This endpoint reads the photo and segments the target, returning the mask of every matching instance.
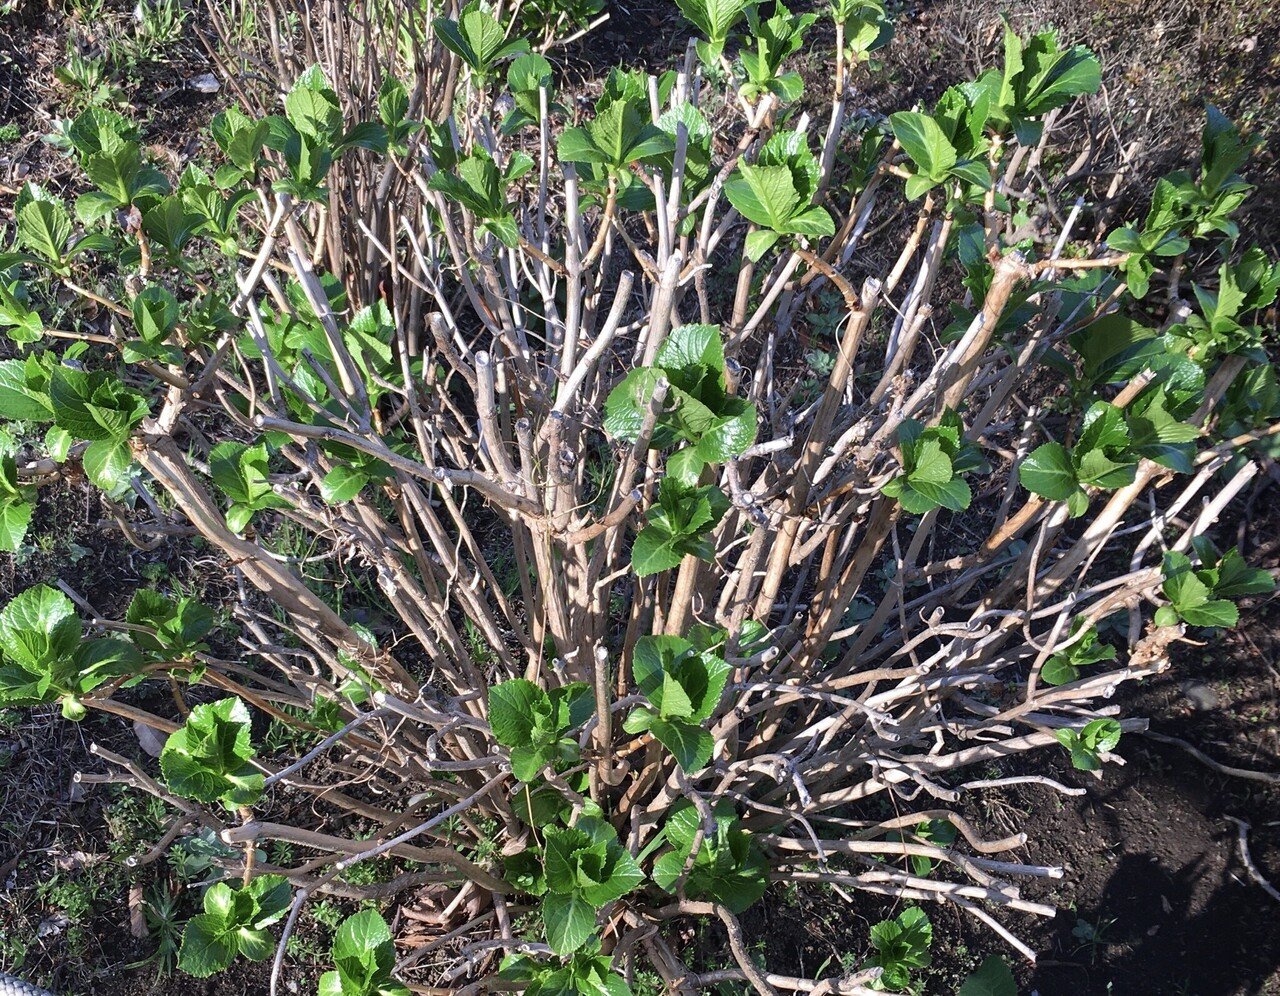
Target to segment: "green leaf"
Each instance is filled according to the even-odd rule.
[[[652,723],[651,731],[656,739],[671,752],[684,772],[693,773],[700,770],[708,764],[715,749],[715,742],[710,733],[699,726],[677,719],[666,719],[658,718]]]
[[[579,163],[608,163],[608,155],[596,146],[588,130],[580,127],[566,128],[560,137],[557,147],[557,154],[560,162]]]
[[[458,55],[476,75],[483,78],[489,74],[495,64],[502,59],[529,50],[528,42],[521,40],[506,43],[503,30],[494,17],[482,8],[477,0],[473,0],[461,10],[458,22],[441,17],[434,20],[433,25],[443,44]]]
[[[1232,548],[1220,558],[1217,565],[1218,579],[1214,587],[1214,594],[1221,598],[1237,598],[1243,596],[1257,594],[1268,594],[1275,590],[1276,584],[1270,572],[1264,569],[1249,568],[1237,548]]]
[[[250,736],[250,717],[247,709],[239,699],[230,698],[194,707],[183,726],[169,736],[160,756],[161,770],[169,787],[177,794],[206,803],[218,801],[230,810],[251,805],[261,796],[264,778],[249,762],[253,752]]]
[[[929,948],[932,942],[932,927],[925,913],[916,906],[903,911],[896,919],[883,921],[870,927],[870,940],[877,953],[867,960],[867,966],[877,966],[885,970],[880,982],[891,989],[904,989],[910,984],[911,971],[928,966],[931,962]]]
[[[317,996],[345,996],[342,978],[336,970],[323,973],[318,981]]]
[[[1066,449],[1060,443],[1050,442],[1037,447],[1019,466],[1019,480],[1028,491],[1053,501],[1065,501],[1078,490],[1074,467]]]
[[[31,375],[34,370],[40,370],[38,359],[34,355],[25,361],[16,359],[0,361],[0,417],[17,421],[45,422],[52,419],[53,413],[47,392],[33,386]]]
[[[39,186],[29,183],[23,187],[15,214],[17,243],[21,246],[30,250],[59,267],[72,232],[71,220],[62,202],[45,193]]]
[[[1178,610],[1182,619],[1190,625],[1213,628],[1232,628],[1238,624],[1239,616],[1237,607],[1231,601],[1214,599],[1205,601],[1197,605],[1189,605]]]
[[[320,993],[325,994],[327,985],[336,994],[343,996],[409,996],[409,991],[391,976],[397,958],[390,930],[385,921],[375,910],[365,910],[345,919],[335,934],[332,952],[336,970],[325,977],[336,975],[337,979],[322,980]],[[336,980],[337,988],[332,988]]]
[[[637,535],[632,548],[631,559],[632,569],[638,577],[644,577],[677,567],[681,564],[686,554],[673,537],[652,526],[645,526]]]
[[[90,443],[82,455],[82,464],[88,477],[93,484],[108,494],[116,492],[126,481],[132,461],[132,454],[127,441],[98,440]]]
[[[0,551],[12,553],[17,552],[24,538],[33,513],[33,505],[30,501],[12,497],[0,498]]]
[[[780,239],[779,233],[767,228],[749,232],[744,242],[744,252],[747,258],[753,262],[758,262],[768,250],[774,246]]]
[[[1018,996],[1016,983],[1008,966],[999,956],[991,955],[984,960],[977,970],[970,974],[959,990],[958,996]]]
[[[518,780],[526,783],[535,781],[555,756],[554,745],[545,746],[519,746],[510,748],[512,772]]]
[[[736,175],[725,184],[725,192],[731,204],[748,220],[779,232],[802,204],[790,170],[786,165],[768,166],[741,164]]]
[[[317,65],[313,65],[303,72],[284,99],[285,115],[287,119],[299,133],[323,144],[335,141],[343,126],[343,115],[337,96],[329,84],[323,70]]]
[[[1099,719],[1089,723],[1079,730],[1064,728],[1053,731],[1055,738],[1069,751],[1073,766],[1079,770],[1094,771],[1101,769],[1100,753],[1111,752],[1118,744],[1121,737],[1122,729],[1117,721],[1110,719]]]
[[[595,931],[596,909],[578,893],[551,893],[542,900],[541,912],[549,944],[557,954],[566,955],[580,948]]]
[[[1213,196],[1234,179],[1237,170],[1249,158],[1250,144],[1243,141],[1234,125],[1214,105],[1206,105],[1206,123],[1202,132],[1202,189],[1208,195]]]
[[[638,436],[653,395],[654,388],[662,372],[654,368],[642,368],[631,371],[610,393],[606,401],[603,427],[610,436],[625,442],[634,442]]]
[[[1047,685],[1058,686],[1080,679],[1080,671],[1066,656],[1054,655],[1047,660],[1041,671],[1041,678]]]
[[[57,590],[41,584],[27,589],[11,599],[0,613],[0,648],[7,658],[32,674],[51,673],[59,663],[70,659],[79,647],[81,636],[81,623],[69,598]]]
[[[915,165],[919,173],[936,182],[941,181],[957,162],[956,151],[939,125],[932,117],[919,112],[899,112],[890,116],[889,121],[894,135]]]
[[[1115,749],[1120,741],[1122,734],[1122,729],[1119,723],[1113,719],[1106,718],[1092,721],[1085,725],[1080,734],[1081,741],[1091,748],[1103,752],[1109,752]]]
[[[81,158],[98,152],[115,150],[129,142],[138,141],[139,129],[133,122],[117,112],[103,107],[90,106],[73,120],[68,128],[68,137]]]
[[[152,343],[162,342],[174,328],[178,320],[178,302],[172,293],[159,285],[152,285],[143,289],[132,302],[132,312],[135,326],[140,336],[145,340]]]
[[[143,162],[141,150],[137,143],[129,142],[117,148],[89,155],[82,165],[88,177],[111,202],[113,207],[125,208],[134,205],[142,206],[146,201],[163,196],[169,192],[168,180],[159,171]]]
[[[768,883],[768,864],[751,835],[740,827],[732,805],[722,801],[714,809],[715,831],[706,833],[685,883],[685,892],[691,899],[709,898],[722,903],[736,913],[744,911],[765,893]],[[664,827],[663,835],[672,848],[655,859],[653,879],[659,886],[669,892],[674,892],[702,822],[695,807],[691,803],[683,802],[673,810]]]
[[[638,534],[632,550],[632,565],[638,576],[645,576],[678,566],[685,556],[696,556],[709,561],[714,555],[714,548],[706,537],[720,521],[729,508],[729,501],[719,489],[713,486],[693,487],[686,485],[677,477],[668,475],[660,482],[658,504],[647,512],[648,523]]]
[[[972,499],[971,488],[959,475],[965,471],[983,469],[985,464],[975,447],[963,441],[963,425],[954,412],[947,411],[937,425],[926,427],[916,420],[906,419],[900,427],[898,435],[903,473],[885,484],[883,493],[898,500],[904,510],[914,514],[922,514],[940,506],[957,511],[967,508]]]
[[[582,726],[594,712],[596,707],[594,693],[590,685],[585,682],[572,682],[551,690],[547,695],[550,704],[551,728],[558,734]]]
[[[753,405],[740,398],[727,398],[721,408],[721,413],[714,422],[703,431],[696,444],[697,453],[701,463],[722,463],[741,455],[754,444],[757,434],[757,412]],[[696,483],[696,478],[685,482],[691,484]]]
[[[669,371],[680,371],[699,367],[723,373],[725,364],[720,325],[686,324],[672,330],[658,352],[655,362],[657,366]]]
[[[533,731],[537,725],[537,711],[548,712],[550,708],[549,700],[545,692],[526,679],[513,679],[492,686],[489,691],[489,721],[495,737],[499,743],[510,748],[529,746],[532,742]]]
[[[184,929],[179,954],[178,967],[187,974],[200,978],[206,978],[226,969],[231,965],[236,953],[236,945],[233,937],[224,931],[222,920],[215,915],[204,913],[193,916]]]
[[[521,891],[537,896],[545,895],[547,888],[546,878],[542,862],[534,850],[527,850],[504,858],[504,876],[507,881]]]
[[[369,481],[368,475],[347,466],[338,465],[328,472],[321,481],[320,490],[322,499],[328,504],[339,504],[353,499]]]
[[[747,0],[677,0],[677,5],[686,19],[701,31],[712,44],[703,61],[712,64],[718,59],[729,32],[742,18],[748,6]]]
[[[242,530],[255,511],[283,506],[284,502],[275,492],[269,479],[269,457],[266,445],[246,446],[233,442],[225,442],[214,447],[209,456],[210,473],[216,485],[234,504],[228,515],[228,522],[237,533]]]
[[[154,630],[154,634],[135,632],[131,635],[140,648],[151,652],[180,655],[206,649],[202,641],[213,629],[215,621],[213,611],[192,598],[184,597],[176,601],[157,592],[141,588],[134,595],[126,611],[125,620],[129,624]]]
[[[149,411],[145,398],[123,386],[119,379],[104,371],[87,372],[60,365],[53,369],[49,383],[49,396],[56,424],[81,440],[124,442],[132,429]]]

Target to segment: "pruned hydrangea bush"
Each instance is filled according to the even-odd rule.
[[[107,713],[164,737],[156,764],[96,748],[105,778],[164,800],[173,822],[138,865],[203,832],[215,874],[183,936],[178,967],[203,978],[242,958],[272,961],[271,992],[290,975],[287,941],[305,904],[326,894],[373,902],[337,929],[324,996],[502,992],[623,996],[656,974],[667,992],[903,990],[929,958],[931,904],[952,904],[1022,956],[1018,914],[1053,915],[1019,884],[1064,873],[1014,856],[1024,833],[992,840],[961,815],[967,798],[1019,781],[1080,795],[1051,776],[1050,756],[1095,773],[1143,722],[1113,704],[1116,688],[1167,668],[1168,646],[1192,632],[1236,625],[1240,598],[1271,590],[1273,578],[1209,539],[1215,520],[1253,478],[1280,425],[1280,393],[1265,341],[1280,266],[1238,236],[1250,141],[1209,107],[1200,161],[1161,179],[1142,208],[1117,207],[1115,149],[1086,157],[1078,108],[1101,84],[1098,59],[1050,31],[1005,37],[993,67],[927,105],[874,115],[857,96],[893,30],[875,0],[838,0],[822,15],[728,0],[681,0],[694,37],[661,76],[615,68],[589,100],[560,92],[548,51],[599,19],[600,4],[469,5],[431,19],[422,7],[321,2],[313,22],[260,10],[260,40],[223,57],[238,100],[212,121],[210,160],[175,171],[151,159],[136,124],[96,105],[63,124],[56,137],[81,172],[77,190],[22,189],[0,260],[0,320],[11,344],[0,366],[0,546],[18,548],[48,483],[86,477],[134,544],[197,537],[241,588],[229,610],[168,590],[139,590],[122,619],[102,618],[68,579],[20,592],[0,611],[0,705]],[[779,883],[822,884],[904,900],[905,908],[872,930],[866,959],[813,980],[781,975],[752,958],[739,918]],[[705,918],[728,938],[728,967],[691,964],[672,923]],[[1012,992],[1000,962],[983,965],[973,992]],[[822,67],[822,93],[799,72],[809,51]],[[412,939],[395,902],[418,903]],[[834,20],[835,51],[813,41]],[[352,614],[350,590],[378,609]],[[390,878],[356,873],[390,861]]]

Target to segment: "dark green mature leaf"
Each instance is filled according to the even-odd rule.
[[[713,65],[719,60],[730,32],[742,18],[749,5],[748,0],[677,0],[677,4],[685,18],[696,27],[707,38],[707,44],[699,47],[699,55],[706,64]]]
[[[1019,467],[1019,479],[1023,486],[1033,493],[1053,501],[1065,501],[1080,488],[1068,450],[1060,444],[1051,442],[1043,444],[1031,452]]]
[[[890,116],[890,125],[895,136],[921,174],[936,182],[940,182],[957,163],[957,152],[939,125],[931,116],[918,112],[899,112]]]
[[[1150,388],[1132,402],[1126,412],[1126,420],[1132,437],[1131,446],[1133,452],[1180,473],[1191,473],[1194,468],[1195,448],[1193,444],[1201,435],[1200,428],[1178,420],[1168,409],[1169,401],[1165,387],[1159,384]]]
[[[567,954],[581,947],[595,931],[596,910],[579,892],[548,894],[542,901],[542,916],[549,944],[557,954]]]
[[[1217,598],[1237,598],[1249,595],[1268,594],[1275,590],[1276,584],[1270,572],[1266,569],[1249,567],[1237,548],[1233,547],[1217,560],[1216,568],[1218,575],[1213,591]],[[1207,558],[1201,551],[1202,560]]]
[[[17,465],[14,456],[6,453],[0,456],[0,551],[13,553],[19,549],[33,513],[36,494],[35,488],[21,484],[17,474]]]
[[[489,691],[489,721],[495,737],[503,745],[509,747],[528,746],[532,741],[532,732],[538,724],[539,709],[545,714],[548,710],[546,693],[530,681],[523,679],[513,679],[492,686]]]
[[[473,0],[461,10],[457,22],[440,16],[433,21],[433,25],[443,44],[460,57],[473,73],[482,80],[490,74],[497,63],[512,56],[530,50],[527,41],[520,39],[506,42],[504,31],[495,18],[480,5],[479,0]]]
[[[687,773],[697,772],[708,764],[714,752],[715,742],[711,734],[700,726],[681,719],[671,719],[655,718],[649,729],[656,739],[671,752],[682,770]]]
[[[977,970],[969,975],[956,996],[1018,996],[1017,985],[1008,965],[998,955],[991,955],[984,960]]]
[[[61,200],[47,193],[38,185],[28,182],[23,188],[15,204],[16,237],[18,245],[31,251],[56,267],[61,267],[64,254],[72,233],[71,220]]]
[[[52,405],[48,395],[48,379],[47,362],[52,361],[52,354],[31,354],[26,360],[13,359],[0,361],[0,417],[19,421],[44,422],[53,419]]]
[[[1113,313],[1103,317],[1070,336],[1071,347],[1080,355],[1083,362],[1082,381],[1091,386],[1126,382],[1134,378],[1146,367],[1157,365],[1166,351],[1156,331],[1132,318],[1119,313]]]
[[[149,411],[148,403],[143,396],[125,387],[118,378],[104,371],[87,372],[62,365],[53,368],[49,384],[49,395],[55,423],[78,439],[119,443],[124,442],[132,429]]]
[[[99,152],[111,152],[130,142],[137,142],[140,137],[138,126],[118,112],[100,106],[90,106],[73,120],[68,128],[68,136],[80,159]]]

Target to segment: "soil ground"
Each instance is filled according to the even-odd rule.
[[[994,950],[1016,964],[1021,990],[1043,994],[1247,996],[1280,992],[1280,907],[1251,877],[1240,856],[1236,818],[1249,824],[1248,847],[1259,873],[1280,883],[1280,791],[1274,784],[1223,776],[1175,747],[1131,735],[1119,749],[1126,762],[1095,781],[1060,762],[1050,775],[1090,793],[1072,800],[1034,786],[995,793],[970,818],[991,831],[1027,831],[1026,860],[1065,866],[1065,878],[1027,886],[1026,893],[1063,909],[1051,923],[1016,918],[1007,924],[1040,952],[1035,967],[1020,963],[989,930],[945,906],[929,910],[935,924],[934,964],[925,975],[925,993],[953,993],[967,972]],[[54,713],[5,714],[0,725],[0,969],[13,970],[64,993],[212,996],[266,992],[262,969],[244,966],[211,981],[155,977],[154,966],[128,967],[155,952],[156,935],[140,940],[130,931],[129,877],[111,873],[102,856],[131,854],[162,830],[158,815],[101,786],[84,791],[71,782],[76,770],[101,770],[87,750],[95,738],[125,753],[139,753],[132,732],[115,722],[63,723]],[[1144,148],[1130,185],[1139,192],[1155,174],[1195,159],[1202,104],[1211,100],[1264,142],[1248,173],[1258,189],[1245,224],[1247,235],[1274,253],[1280,232],[1280,15],[1267,0],[1034,0],[1007,11],[1018,27],[1055,22],[1067,38],[1094,46],[1106,63],[1111,125]],[[1150,716],[1153,730],[1192,742],[1221,763],[1261,771],[1280,772],[1280,600],[1245,610],[1241,627],[1210,646],[1180,648],[1167,674],[1117,697],[1125,713]],[[225,597],[219,567],[196,546],[178,543],[145,555],[126,546],[90,489],[69,485],[42,498],[33,533],[46,538],[20,559],[0,558],[0,599],[37,581],[65,578],[104,610],[120,610],[132,589],[165,576]],[[67,166],[39,140],[60,95],[52,75],[72,34],[90,48],[103,40],[44,0],[0,17],[0,121],[19,125],[21,139],[0,144],[0,185],[11,188],[30,176],[58,187]],[[860,96],[873,111],[902,108],[991,63],[1002,8],[992,0],[945,0],[897,6],[897,38],[886,54],[886,69]],[[849,906],[827,893],[773,895],[743,921],[774,971],[808,972],[866,952],[868,926],[893,912],[892,904],[858,894]],[[663,65],[685,31],[667,0],[614,2],[608,24],[558,55],[565,81],[589,85],[614,63]],[[190,42],[163,64],[145,67],[131,89],[133,107],[147,119],[147,136],[178,152],[217,102],[173,86],[208,69]],[[1278,565],[1273,490],[1231,510],[1229,521],[1247,555]],[[294,961],[308,965],[327,948],[328,927],[314,919],[301,930]],[[714,958],[722,939],[711,930],[699,943]],[[165,874],[153,871],[132,878],[152,885]]]

